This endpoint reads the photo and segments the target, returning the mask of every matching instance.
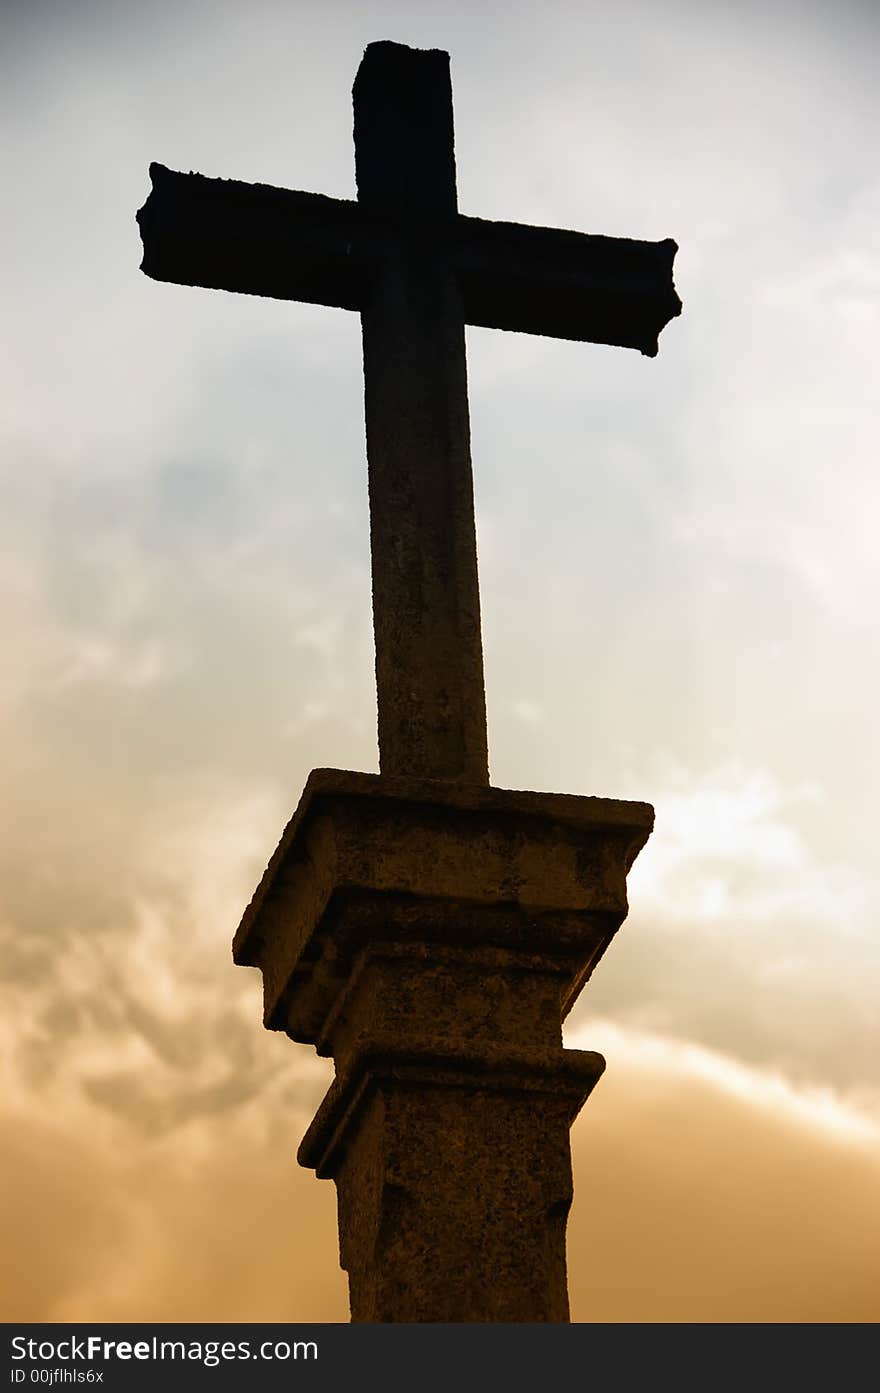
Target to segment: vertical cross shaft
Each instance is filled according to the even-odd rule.
[[[488,784],[487,736],[467,392],[464,318],[457,281],[444,249],[444,233],[457,214],[449,55],[435,50],[416,54],[392,44],[373,44],[368,50],[353,87],[358,204],[379,220],[387,217],[396,246],[377,271],[362,313],[380,767],[383,774],[408,775],[475,784]]]

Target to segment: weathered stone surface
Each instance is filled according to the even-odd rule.
[[[341,1264],[348,1271],[352,1321],[561,1322],[569,1319],[566,1279],[565,1227],[572,1196],[569,1132],[571,1121],[602,1068],[601,1057],[585,1054],[532,1073],[522,1067],[457,1069],[449,1063],[395,1065],[379,1061],[364,1072],[359,1088],[335,1130],[320,1114],[301,1147],[300,1160],[335,1178],[337,1185]]]
[[[653,811],[645,804],[316,769],[235,937],[235,960],[263,971],[265,1023],[334,1057],[336,1077],[299,1150],[300,1161],[338,1185],[341,1260],[349,1275],[353,1320],[560,1321],[568,1319],[565,1273],[565,1222],[572,1194],[568,1128],[605,1065],[599,1055],[562,1048],[561,1022],[627,912],[625,875],[652,830]]]

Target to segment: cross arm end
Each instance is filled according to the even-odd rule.
[[[154,161],[149,167],[152,189],[136,217],[143,245],[142,272],[156,280],[358,309],[362,298],[362,269],[357,256],[350,253],[358,232],[360,217],[357,203],[321,195],[178,172]]]
[[[455,255],[467,323],[637,349],[647,357],[657,356],[659,333],[683,308],[673,283],[672,265],[678,248],[673,239],[651,242],[589,235],[569,231],[459,217]]]

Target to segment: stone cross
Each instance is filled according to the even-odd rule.
[[[449,55],[382,42],[369,45],[353,86],[357,202],[177,173],[152,164],[153,191],[138,216],[144,243],[143,271],[156,279],[356,309],[362,320],[380,771],[468,783],[488,783],[487,740],[469,429],[464,328],[465,323],[630,347],[654,356],[659,332],[681,306],[671,281],[675,242],[649,243],[463,217],[457,208]]]
[[[156,279],[339,306],[359,312],[362,318],[381,774],[315,769],[235,934],[233,959],[263,972],[264,1024],[335,1059],[335,1077],[299,1148],[298,1159],[337,1186],[341,1264],[348,1271],[352,1321],[568,1321],[565,1230],[572,1192],[569,1129],[605,1066],[600,1054],[563,1049],[561,1024],[627,913],[626,875],[653,826],[653,809],[639,802],[489,788],[464,339],[466,323],[631,347],[653,357],[659,331],[681,308],[671,280],[675,244],[638,242],[473,219],[457,212],[448,54],[379,42],[368,47],[353,87],[358,202],[151,168],[153,190],[138,216],[144,243],[143,271]]]

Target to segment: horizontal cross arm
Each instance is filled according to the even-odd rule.
[[[673,284],[672,267],[677,248],[675,241],[650,242],[582,234],[570,231],[460,217],[456,220],[452,256],[461,288],[465,321],[475,325],[638,349],[648,357],[657,355],[659,332],[682,308]]]
[[[154,279],[360,310],[377,263],[410,235],[420,240],[428,230],[369,216],[357,203],[321,195],[176,172],[155,163],[149,166],[153,189],[137,216],[145,249],[141,269]],[[465,321],[475,325],[633,348],[655,357],[661,330],[682,308],[673,284],[672,267],[677,248],[675,241],[649,242],[599,236],[453,215],[426,234],[436,244],[436,255],[454,268],[460,285]]]
[[[150,167],[152,191],[137,216],[144,248],[141,270],[156,280],[323,304],[353,310],[360,308],[363,298],[364,266],[358,235],[362,215],[356,203],[315,194],[177,172],[153,162]]]

